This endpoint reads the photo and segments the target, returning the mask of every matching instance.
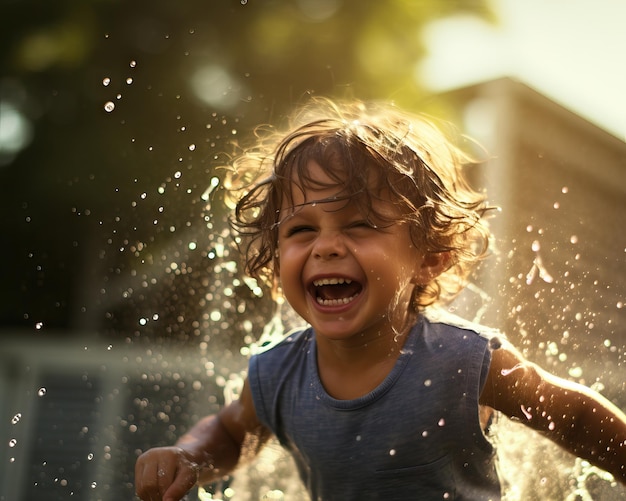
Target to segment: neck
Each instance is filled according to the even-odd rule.
[[[347,339],[334,340],[322,336],[316,337],[318,359],[331,364],[356,367],[363,365],[370,365],[389,360],[395,360],[403,347],[410,327],[400,332],[394,332],[391,328],[388,332],[368,333],[357,334]]]
[[[408,335],[408,328],[404,333],[397,335],[384,335],[371,339],[363,339],[361,343],[332,340],[325,338],[317,338],[317,357],[318,373],[321,381],[328,394],[338,399],[348,400],[360,397],[372,391],[379,386],[392,370],[399,356]]]

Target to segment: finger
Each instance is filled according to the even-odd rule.
[[[178,473],[179,468],[176,462],[171,460],[168,456],[165,461],[162,458],[157,465],[156,474],[156,483],[158,487],[158,492],[162,497],[175,480]]]
[[[137,495],[144,501],[155,501],[160,499],[160,494],[157,479],[157,473],[156,464],[151,462],[138,462],[135,468],[135,490]]]
[[[152,489],[150,478],[154,478],[149,472],[151,463],[145,460],[144,455],[137,460],[135,467],[135,490],[137,495],[143,500],[148,500]]]
[[[185,496],[185,494],[198,482],[198,470],[196,466],[181,465],[180,464],[176,475],[168,489],[164,492],[163,501],[178,501]]]

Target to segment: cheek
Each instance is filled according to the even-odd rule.
[[[277,276],[280,276],[282,282],[289,281],[293,282],[295,279],[299,278],[303,264],[302,256],[291,248],[279,249],[278,255],[275,259],[276,264]]]
[[[287,248],[285,248],[279,245],[276,251],[275,261],[279,267],[283,267],[288,266],[291,261],[293,260],[292,255]]]

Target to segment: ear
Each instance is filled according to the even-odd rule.
[[[423,257],[422,261],[416,269],[412,282],[419,285],[423,285],[427,284],[452,266],[452,259],[449,252],[438,252],[436,253],[426,253]]]

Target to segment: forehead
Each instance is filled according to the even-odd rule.
[[[308,160],[305,167],[292,175],[283,192],[281,203],[281,211],[283,215],[296,213],[308,208],[314,208],[318,206],[329,212],[353,213],[360,213],[368,217],[393,217],[398,215],[400,211],[398,204],[392,200],[390,193],[380,182],[380,173],[378,169],[362,166],[360,179],[355,179],[338,166],[334,167],[322,167],[316,160]]]
[[[292,196],[316,195],[323,192],[327,193],[333,190],[343,196],[351,196],[366,192],[379,192],[382,187],[382,169],[372,160],[364,160],[355,165],[353,159],[331,154],[325,158],[303,158],[290,163],[280,174],[283,195]]]
[[[314,159],[308,159],[303,164],[295,166],[285,173],[281,183],[281,208],[294,207],[319,202],[331,202],[341,200],[352,199],[362,193],[369,190],[369,183],[362,182],[354,182],[347,170],[340,162],[325,163],[324,166]],[[360,177],[368,176],[365,172]]]

